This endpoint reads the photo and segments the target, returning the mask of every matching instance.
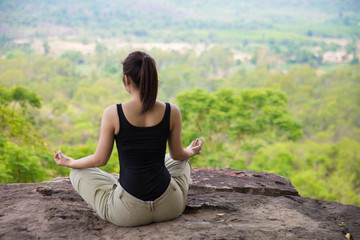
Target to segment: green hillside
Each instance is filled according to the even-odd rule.
[[[127,37],[127,40],[156,41],[208,41],[210,36],[212,41],[219,42],[229,41],[234,44],[237,39],[246,38],[262,40],[272,37],[278,40],[277,33],[291,33],[298,37],[311,35],[321,37],[340,37],[359,36],[359,16],[360,4],[356,1],[334,1],[324,0],[313,2],[305,0],[295,0],[291,1],[281,0],[266,0],[256,1],[232,0],[224,2],[196,0],[187,2],[158,0],[150,1],[141,0],[131,1],[87,1],[83,0],[75,1],[64,0],[46,1],[35,0],[31,1],[4,1],[0,3],[1,12],[0,17],[0,24],[3,34],[10,37],[37,37],[79,35],[85,36],[90,38]],[[274,31],[274,35],[262,36],[261,30]]]

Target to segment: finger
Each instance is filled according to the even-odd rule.
[[[201,146],[197,146],[191,149],[198,151],[200,148],[201,150]]]
[[[63,157],[64,155],[60,149],[58,151],[59,157]]]
[[[194,150],[199,151],[203,150],[202,149],[202,146],[196,146],[198,147],[194,148]]]

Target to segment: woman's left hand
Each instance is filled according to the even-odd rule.
[[[65,155],[60,151],[62,150],[55,151],[57,150],[53,150],[54,154],[55,154],[54,159],[57,165],[62,166],[71,167],[71,163],[75,160]]]
[[[202,148],[203,144],[201,139],[199,138],[198,137],[195,141],[191,141],[193,142],[185,149],[190,153],[191,156],[190,157],[194,156],[201,153]]]

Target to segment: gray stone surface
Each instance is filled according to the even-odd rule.
[[[301,197],[288,180],[275,174],[232,170],[232,169],[213,170],[203,169],[192,169],[192,183],[189,191],[188,204],[184,214],[175,220],[138,227],[130,228],[118,227],[99,219],[96,215],[73,189],[68,178],[57,178],[51,181],[35,184],[6,184],[0,185],[0,239],[173,239],[346,239],[345,235],[349,233],[353,239],[360,239],[360,207]]]
[[[290,195],[299,196],[298,191],[294,188],[289,180],[278,175],[264,172],[257,172],[227,169],[216,170],[210,169],[194,168],[192,171],[192,187],[190,191],[196,194],[200,192],[207,192],[226,191],[269,196],[275,196]]]

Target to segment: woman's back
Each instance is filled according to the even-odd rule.
[[[170,104],[166,103],[166,107],[159,101],[159,105],[154,107],[153,113],[147,112],[146,116],[143,120],[140,115],[136,115],[136,108],[126,108],[132,105],[126,103],[124,109],[121,103],[117,105],[120,129],[115,138],[118,151],[120,166],[120,177],[119,181],[122,187],[130,194],[144,201],[152,201],[159,197],[167,188],[170,181],[170,175],[165,166],[164,161],[166,149],[166,144],[170,131]],[[162,112],[159,117],[154,114],[160,115],[156,112]],[[166,109],[161,109],[163,107]]]

